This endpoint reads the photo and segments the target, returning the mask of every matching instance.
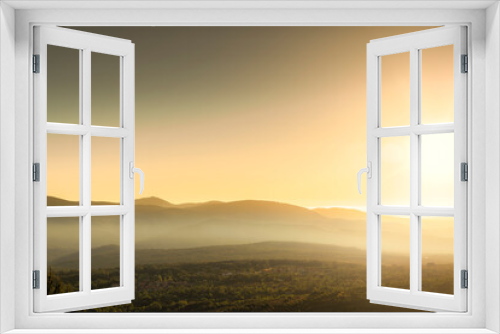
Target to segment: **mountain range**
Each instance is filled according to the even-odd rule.
[[[339,209],[317,209],[321,212],[289,204],[267,201],[248,200],[229,202],[214,201],[202,203],[189,203],[177,205],[155,197],[136,200],[136,247],[148,249],[180,249],[220,245],[232,245],[274,241],[281,242],[298,242],[328,244],[334,244],[339,246],[364,248],[365,238],[365,222],[361,219],[349,219],[349,212],[354,216],[360,216],[364,213],[353,210]],[[92,224],[93,248],[110,244],[104,237],[112,234],[113,224]],[[64,232],[67,224],[65,218],[51,219],[52,231]],[[54,197],[48,197],[48,205],[66,206],[78,204],[75,202],[65,201]],[[71,233],[54,234],[53,238],[64,239],[69,243],[73,242],[68,237]],[[99,202],[93,205],[112,205],[117,203]],[[114,217],[102,217],[99,221],[110,220]],[[65,240],[54,240],[54,244],[59,244]]]
[[[151,197],[136,200],[136,224],[135,231],[136,249],[163,250],[188,249],[216,246],[241,245],[275,242],[282,243],[297,243],[331,245],[353,249],[365,250],[366,245],[366,214],[359,210],[340,208],[324,208],[310,209],[288,204],[268,201],[250,200],[227,202],[213,201],[201,203],[174,204],[156,197]],[[49,259],[62,253],[66,255],[78,249],[78,223],[69,224],[70,218],[50,218],[50,233],[48,233]],[[399,217],[384,216],[382,223],[382,252],[398,254],[409,254],[409,220]],[[93,217],[92,232],[92,248],[97,248],[118,243],[119,233],[118,217]],[[437,228],[431,239],[425,238],[425,248],[427,252],[442,254],[453,245],[453,233],[448,233],[436,224]],[[47,197],[48,206],[56,205],[60,206],[77,205],[77,202],[66,201],[55,197]],[[109,202],[97,202],[92,205],[117,205]]]

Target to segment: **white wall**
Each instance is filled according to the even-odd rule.
[[[472,197],[474,201],[471,216],[475,228],[469,239],[475,240],[471,258],[471,285],[477,283],[474,290],[468,289],[474,317],[443,314],[431,317],[423,325],[420,316],[395,315],[359,315],[352,317],[339,315],[317,316],[277,316],[270,317],[244,316],[218,317],[170,315],[167,323],[170,328],[258,328],[283,328],[287,327],[308,328],[337,328],[353,326],[360,328],[398,328],[406,326],[437,328],[450,325],[450,318],[454,318],[451,327],[457,328],[470,326],[480,328],[484,326],[485,304],[488,310],[488,327],[499,331],[500,264],[498,260],[500,246],[495,243],[500,233],[499,222],[500,176],[497,169],[500,158],[500,136],[498,132],[500,118],[498,114],[500,78],[499,16],[497,6],[489,8],[488,15],[489,48],[494,48],[495,52],[487,55],[490,63],[488,70],[489,97],[495,100],[488,102],[488,131],[495,134],[494,140],[485,141],[485,100],[484,31],[486,21],[483,10],[464,11],[458,10],[317,10],[247,10],[243,11],[201,10],[18,10],[16,18],[17,26],[16,34],[17,38],[16,56],[17,60],[16,138],[18,149],[16,153],[16,238],[18,245],[16,254],[17,326],[21,328],[85,328],[136,328],[141,321],[129,315],[118,315],[111,321],[106,317],[88,315],[76,318],[57,315],[38,317],[28,317],[28,310],[32,308],[31,301],[32,290],[28,288],[32,267],[30,260],[29,238],[32,219],[30,215],[30,165],[31,159],[30,142],[31,138],[29,94],[30,34],[29,23],[75,22],[79,24],[106,23],[120,25],[140,25],[146,23],[157,25],[230,25],[236,23],[243,25],[268,25],[270,21],[277,25],[304,24],[349,24],[353,22],[375,23],[386,22],[396,25],[407,22],[447,23],[451,24],[472,22],[473,48],[472,58],[474,97],[472,103],[474,114],[471,120],[471,129],[474,140],[472,151],[475,157],[470,174],[473,181]],[[14,305],[8,303],[12,295],[10,276],[0,285],[2,302],[7,306],[1,309],[7,320]],[[495,260],[488,269],[487,282],[489,286],[485,292],[484,234],[489,236],[488,251],[495,253]],[[149,317],[147,321],[149,328],[164,328],[166,323],[163,317]],[[485,182],[485,146],[489,151],[488,160],[494,164],[487,170],[492,173]],[[0,255],[10,254],[11,240],[4,241],[0,239],[5,250],[0,249]],[[3,154],[12,156],[8,142],[1,140]],[[5,261],[0,269],[10,271],[15,264]],[[5,90],[11,91],[13,84],[2,86],[0,78],[0,95]],[[2,233],[12,227],[2,219]],[[489,208],[487,220],[484,214],[486,201]],[[485,234],[485,220],[491,225]],[[0,169],[0,178],[9,175]],[[11,188],[7,187],[6,193],[14,194]],[[3,182],[0,197],[5,188]],[[489,194],[487,202],[484,195]]]
[[[500,65],[499,61],[500,51],[500,31],[499,4],[495,3],[487,9],[486,22],[486,70],[486,117],[488,121],[486,125],[486,136],[488,140],[486,144],[486,173],[488,180],[486,187],[486,218],[490,223],[486,223],[486,254],[496,254],[496,263],[486,263],[486,306],[486,327],[495,332],[500,332],[499,316],[500,312],[500,266],[499,262],[500,248],[498,242],[498,238],[500,234],[500,175],[499,171],[500,155],[500,117],[499,113],[500,101]]]
[[[0,131],[0,254],[0,333],[13,329],[15,324],[14,307],[15,296],[14,291],[15,282],[14,277],[14,237],[14,217],[15,207],[14,203],[15,193],[14,173],[15,169],[15,135],[14,131],[15,125],[15,110],[14,106],[15,94],[14,74],[15,68],[15,10],[4,3],[0,3]]]

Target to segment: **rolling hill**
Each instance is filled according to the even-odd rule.
[[[173,204],[158,198],[152,197],[136,200],[136,249],[169,249],[183,249],[218,246],[254,244],[266,242],[320,244],[362,249],[366,247],[366,226],[365,213],[357,210],[337,208],[322,209],[309,209],[284,203],[250,200],[227,202],[214,201],[202,203]],[[399,217],[385,217],[382,222],[382,233],[383,251],[402,254],[407,253],[409,248],[409,220]],[[55,231],[48,236],[49,248],[60,248],[62,253],[66,254],[78,249],[77,229],[67,222],[69,218],[51,218],[51,231]],[[424,249],[429,253],[446,253],[453,246],[453,233],[449,233],[445,224],[431,224],[435,232],[431,233],[427,230],[426,238],[422,239]],[[99,217],[99,222],[95,217],[92,226],[92,247],[96,248],[113,244],[112,236],[118,234],[117,225],[110,222],[117,217]],[[76,205],[77,203],[49,197],[47,203],[59,205]],[[105,201],[98,204],[113,204]]]

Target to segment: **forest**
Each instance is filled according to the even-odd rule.
[[[372,304],[366,298],[366,267],[364,263],[330,261],[319,258],[315,260],[272,259],[244,260],[205,262],[165,263],[136,265],[136,298],[130,304],[91,310],[88,312],[397,312],[414,311]],[[452,293],[453,265],[426,263],[423,269],[424,283],[424,290],[445,293]],[[49,284],[48,289],[50,294],[78,291],[79,270],[71,269],[49,270]],[[382,267],[382,281],[384,285],[392,287],[409,287],[409,267],[394,260],[392,264]],[[92,276],[92,289],[119,286],[119,268],[93,269]]]

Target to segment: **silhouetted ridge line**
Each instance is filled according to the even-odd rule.
[[[215,211],[221,208],[240,211],[243,210],[248,210],[248,212],[254,212],[257,210],[265,212],[269,212],[279,207],[283,209],[294,210],[298,212],[308,211],[316,214],[320,214],[321,210],[333,210],[331,209],[313,209],[313,210],[299,206],[282,202],[261,200],[241,200],[225,202],[215,200],[211,201],[195,203],[186,203],[174,204],[158,197],[152,196],[153,197],[142,198],[135,201],[136,206],[154,206],[162,208],[196,209],[202,208],[205,209],[210,208],[210,210]],[[76,201],[66,200],[52,196],[47,196],[47,206],[78,206],[80,202]],[[119,202],[101,201],[93,201],[92,205],[119,205]]]

